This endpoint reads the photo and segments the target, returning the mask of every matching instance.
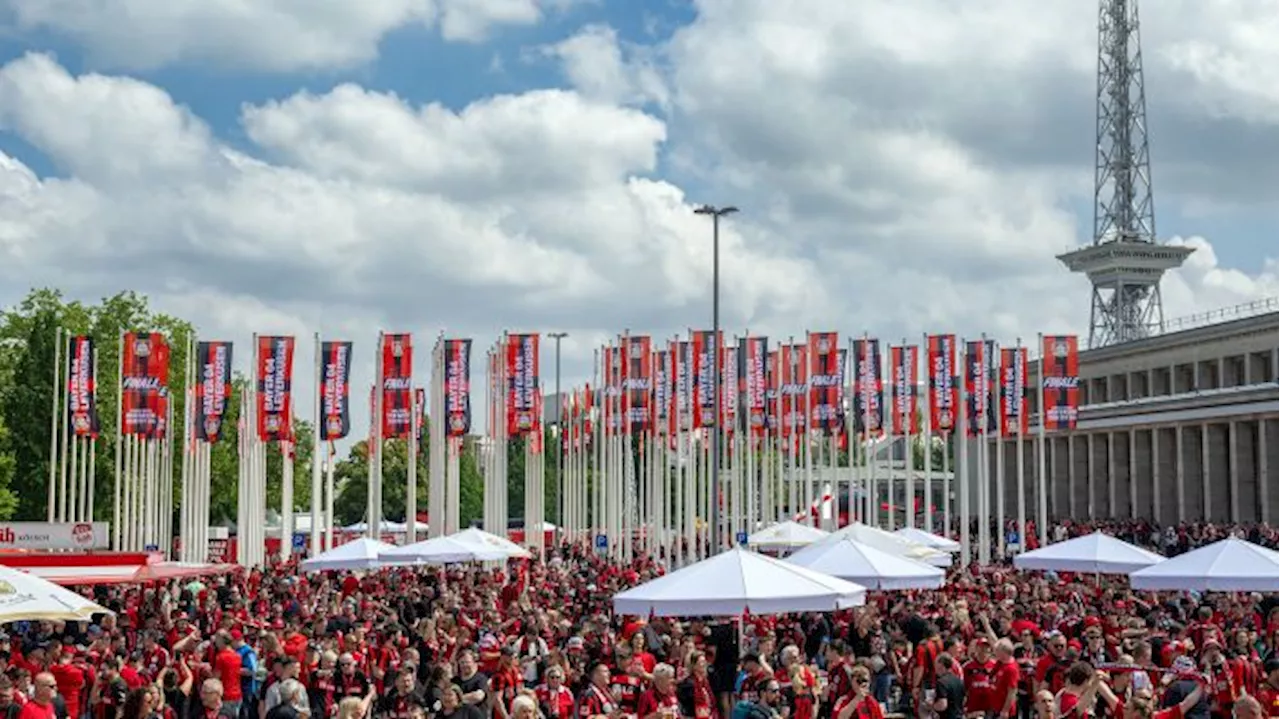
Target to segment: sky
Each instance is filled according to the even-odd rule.
[[[146,293],[155,308],[193,320],[204,338],[241,342],[237,366],[245,370],[251,333],[298,335],[306,368],[312,333],[357,342],[353,383],[368,386],[378,330],[414,333],[421,378],[429,373],[428,346],[440,334],[472,338],[476,414],[481,414],[483,353],[505,331],[563,332],[563,386],[590,379],[594,349],[623,330],[665,338],[711,321],[712,235],[709,220],[691,211],[702,202],[741,208],[721,228],[721,319],[726,330],[783,338],[830,330],[897,341],[935,331],[1030,341],[1040,332],[1087,334],[1090,286],[1057,263],[1054,255],[1092,240],[1096,6],[1082,0],[646,0],[0,0],[0,308],[41,285],[90,301],[128,288]],[[1280,13],[1274,0],[1162,0],[1141,6],[1157,238],[1197,249],[1163,284],[1166,317],[1175,317],[1277,295]],[[542,375],[551,390],[554,357],[546,343]],[[296,388],[311,394],[310,371],[299,367]]]

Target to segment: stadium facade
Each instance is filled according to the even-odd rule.
[[[1145,518],[1164,524],[1205,520],[1216,522],[1275,522],[1280,480],[1278,421],[1280,320],[1274,299],[1251,306],[1253,314],[1080,352],[1081,407],[1075,431],[1048,433],[1045,443],[1048,516],[1084,519]],[[1039,391],[1030,394],[1032,429],[1024,439],[1023,481],[1029,508],[1037,506],[1037,436]],[[1004,451],[1006,517],[1012,518],[1017,499],[1016,467],[1017,439],[991,440],[990,477],[995,477],[996,451]],[[1033,360],[1029,376],[1040,376]]]

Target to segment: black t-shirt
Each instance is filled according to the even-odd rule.
[[[299,715],[296,709],[291,704],[283,703],[274,707],[266,713],[266,719],[298,719]]]
[[[463,679],[457,676],[453,677],[453,682],[458,685],[461,691],[464,696],[476,691],[484,691],[485,699],[478,705],[482,707],[487,707],[491,697],[488,689],[489,679],[483,672],[476,672],[473,676],[467,679]]]
[[[395,687],[378,700],[375,715],[382,717],[386,717],[390,719],[407,719],[412,715],[413,707],[420,707],[425,710],[428,706],[427,702],[421,693],[416,690],[408,694],[402,694]]]
[[[935,700],[946,698],[948,707],[940,714],[940,719],[960,719],[964,716],[965,698],[965,687],[962,679],[954,674],[946,674],[938,678],[935,687]]]
[[[483,719],[483,716],[479,709],[470,705],[461,705],[451,713],[442,713],[437,715],[435,719]]]

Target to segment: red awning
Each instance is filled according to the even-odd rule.
[[[240,570],[239,565],[188,563],[165,561],[160,553],[68,552],[0,552],[0,563],[61,585],[89,585],[141,583],[224,574]]]

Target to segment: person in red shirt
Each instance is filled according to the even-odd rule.
[[[523,681],[516,663],[514,650],[509,647],[503,647],[500,651],[500,661],[496,671],[490,675],[489,689],[492,700],[493,713],[496,719],[506,719],[510,712],[511,703],[523,687]]]
[[[222,686],[219,694],[220,704],[233,713],[238,713],[242,702],[241,681],[242,660],[239,654],[231,648],[231,642],[240,635],[240,630],[232,630],[232,632],[219,631],[214,638],[215,653],[212,664],[212,675],[221,682]]]
[[[54,702],[57,692],[57,682],[53,675],[47,672],[40,672],[34,676],[34,692],[31,698],[18,712],[17,719],[56,719]]]
[[[965,716],[981,719],[1001,708],[995,697],[994,686],[994,674],[996,667],[996,662],[991,656],[989,639],[980,636],[975,642],[971,651],[972,657],[963,667],[963,679],[965,687]]]
[[[86,684],[86,678],[85,671],[79,666],[74,663],[73,648],[61,648],[56,655],[56,662],[49,667],[49,674],[53,676],[57,684],[58,693],[64,701],[68,717],[77,718],[81,716],[81,697]]]
[[[545,683],[538,686],[534,691],[543,715],[548,719],[573,719],[575,702],[573,694],[564,684],[564,672],[561,667],[552,665],[545,673]]]
[[[717,719],[719,715],[715,694],[711,684],[708,672],[710,664],[706,653],[696,649],[688,658],[689,675],[678,690],[682,698],[683,714],[698,719]]]
[[[673,667],[664,663],[655,665],[652,674],[652,686],[643,692],[639,699],[636,712],[639,719],[661,719],[665,718],[674,719],[680,715],[679,702],[675,692],[675,672]]]
[[[1021,670],[1014,657],[1014,648],[1012,642],[1005,637],[995,642],[992,694],[992,710],[999,719],[1011,719],[1017,713],[1017,701]]]
[[[1265,715],[1269,717],[1275,717],[1280,716],[1280,673],[1277,660],[1273,658],[1268,660],[1264,666],[1266,676],[1259,682],[1256,696]]]
[[[1060,632],[1052,631],[1045,634],[1047,652],[1037,663],[1034,671],[1035,691],[1046,690],[1055,695],[1064,688],[1066,681],[1066,675],[1070,665],[1066,658],[1066,639]]]

